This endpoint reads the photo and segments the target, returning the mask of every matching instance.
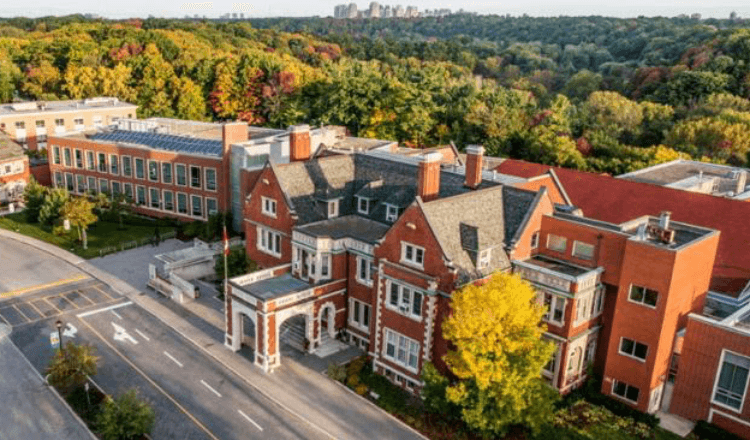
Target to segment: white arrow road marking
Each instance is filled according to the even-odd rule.
[[[263,432],[263,428],[258,424],[254,421],[242,411],[240,410],[238,410],[239,414],[241,415],[247,420],[251,423],[258,429]]]
[[[149,337],[147,336],[142,332],[138,329],[135,329],[136,334],[137,333],[143,338],[147,341],[150,341]]]
[[[211,391],[219,397],[222,397],[222,395],[217,391],[205,382],[206,381],[201,380],[201,383]]]
[[[72,338],[76,335],[78,331],[76,327],[69,323],[68,323],[65,330],[63,332],[63,336]]]
[[[123,341],[127,340],[137,345],[138,341],[129,334],[127,332],[124,328],[112,322],[113,328],[114,326],[115,332],[114,339],[117,341]]]
[[[181,368],[183,367],[183,364],[181,363],[166,351],[162,351],[164,352],[162,353],[174,362]]]

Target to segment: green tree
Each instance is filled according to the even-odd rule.
[[[47,192],[47,188],[38,183],[32,176],[29,180],[29,184],[24,188],[24,200],[25,206],[24,215],[28,223],[35,223],[39,221],[39,217],[40,211],[44,203]]]
[[[61,209],[60,213],[63,218],[69,220],[72,226],[77,227],[79,241],[82,241],[83,249],[87,249],[87,232],[88,226],[98,220],[97,216],[92,212],[96,205],[83,197],[76,197],[68,200]]]
[[[70,197],[68,191],[63,188],[55,188],[50,190],[49,190],[39,211],[39,222],[44,225],[51,226],[60,218],[60,211]]]
[[[443,323],[443,334],[455,349],[448,352],[444,360],[452,373],[458,380],[446,389],[447,400],[461,407],[462,418],[467,425],[485,435],[499,437],[505,434],[511,425],[521,424],[535,431],[551,419],[556,393],[541,380],[540,372],[549,361],[554,350],[554,345],[541,339],[547,327],[542,321],[545,307],[537,302],[537,292],[517,275],[500,273],[493,276],[484,286],[469,285],[454,294],[451,303],[452,314]]]
[[[247,256],[244,246],[238,246],[230,249],[230,253],[227,257],[228,277],[235,277],[247,273],[253,269],[254,264]],[[215,273],[218,278],[223,279],[225,274],[224,269],[224,257],[222,253],[217,259],[215,266]]]
[[[68,342],[63,349],[57,350],[46,371],[49,376],[48,380],[50,384],[64,391],[68,391],[83,384],[89,376],[95,375],[97,371],[98,358],[95,354],[94,347],[87,345],[79,345],[72,342]]]
[[[149,434],[152,430],[155,422],[155,414],[153,408],[145,401],[139,398],[135,390],[131,389],[115,399],[108,398],[104,403],[103,408],[96,421],[96,425],[104,440],[128,440],[140,438],[145,434]]]

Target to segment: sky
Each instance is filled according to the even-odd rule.
[[[212,1],[152,0],[105,1],[99,0],[36,0],[32,2],[6,2],[0,11],[0,17],[24,16],[33,17],[48,15],[65,15],[75,13],[91,13],[110,18],[146,17],[150,15],[161,17],[180,17],[197,14],[215,17],[231,12],[243,13],[248,17],[299,16],[332,16],[334,8],[339,3],[348,3],[353,0],[282,0],[267,1],[219,0]],[[698,13],[704,18],[727,18],[733,10],[741,17],[750,18],[750,0],[629,0],[623,1],[589,0],[516,0],[496,1],[450,0],[443,2],[436,0],[391,0],[380,4],[415,6],[422,10],[427,9],[448,8],[454,11],[461,9],[482,14],[510,14],[514,16],[525,14],[532,16],[566,16],[598,15],[620,17],[655,16],[673,16]],[[368,8],[370,0],[354,0],[360,9]]]

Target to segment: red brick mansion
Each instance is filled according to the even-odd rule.
[[[482,147],[468,147],[464,164],[447,164],[439,153],[406,156],[376,151],[312,158],[304,129],[290,136],[290,164],[277,165],[270,162],[256,175],[245,199],[244,218],[248,255],[266,269],[232,279],[226,307],[226,346],[238,351],[244,343],[252,345],[256,364],[269,371],[281,364],[279,341],[287,320],[303,320],[307,351],[314,352],[325,340],[341,335],[371,355],[374,369],[409,390],[421,387],[420,372],[424,362],[432,361],[440,367],[448,346],[440,331],[453,291],[498,271],[518,272],[538,289],[540,301],[549,306],[547,338],[558,345],[557,353],[541,374],[563,394],[583,383],[590,365],[604,377],[602,392],[645,412],[656,412],[672,394],[670,377],[678,335],[691,324],[690,314],[703,312],[721,233],[717,230],[673,219],[669,212],[656,211],[615,222],[587,218],[574,206],[555,172],[521,177],[485,170]]]

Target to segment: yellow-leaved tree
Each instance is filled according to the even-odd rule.
[[[541,321],[546,308],[537,302],[535,290],[517,275],[499,272],[482,285],[469,285],[454,294],[451,303],[452,313],[443,324],[444,337],[455,347],[445,357],[446,364],[457,380],[446,387],[445,398],[460,409],[462,419],[471,428],[488,437],[503,436],[511,425],[523,425],[535,432],[551,419],[557,393],[543,382],[541,375],[542,368],[548,363],[554,350],[554,345],[541,338],[547,326]]]

